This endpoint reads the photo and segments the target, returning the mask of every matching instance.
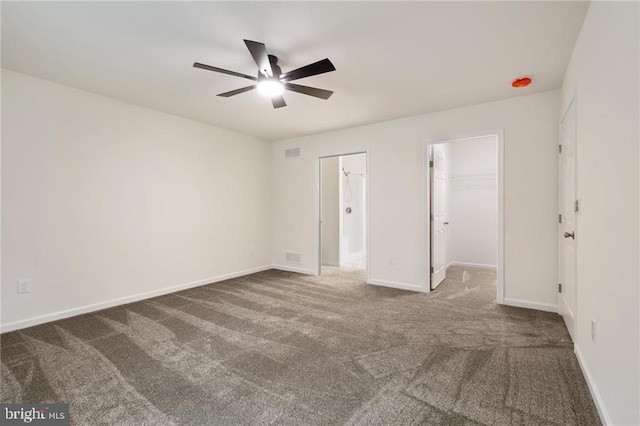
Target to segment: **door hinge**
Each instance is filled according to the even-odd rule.
[[[562,223],[562,214],[559,214],[559,223]]]
[[[430,160],[429,163],[429,167],[432,168],[433,168],[434,164],[433,160]]]
[[[561,293],[562,293],[562,285],[560,282],[558,285],[558,292]]]
[[[433,214],[430,214],[430,220],[434,220],[434,218]]]
[[[579,212],[580,210],[580,204],[579,200],[576,200],[574,204],[574,210],[575,212]]]
[[[559,154],[563,153],[562,152],[562,146],[560,143],[559,148]]]
[[[430,273],[432,273],[433,275],[434,269],[432,265],[430,268]]]

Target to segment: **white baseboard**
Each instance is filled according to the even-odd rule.
[[[340,267],[341,265],[339,261],[328,261],[324,260],[322,264],[322,266]]]
[[[373,285],[387,287],[418,292],[427,292],[426,289],[418,285],[403,283],[394,282],[390,281],[374,279],[370,279],[366,282]]]
[[[134,302],[204,285],[222,281],[267,270],[272,269],[272,265],[266,265],[241,271],[181,284],[156,290],[140,293],[115,299],[56,312],[26,319],[3,324],[0,324],[0,333],[3,333],[54,321],[100,310]]]
[[[497,270],[497,265],[482,264],[453,261],[446,266],[446,269],[448,269],[451,267],[456,266],[472,268]]]
[[[578,360],[578,362],[585,378],[592,397],[603,425],[607,426],[613,424],[605,407],[604,403],[585,361],[577,343],[574,342],[574,352]]]
[[[307,275],[318,275],[317,271],[312,270],[293,266],[277,264],[273,264],[275,265],[271,265],[271,269],[275,269],[288,272],[293,272],[302,274]]]
[[[503,305],[538,310],[548,312],[558,313],[558,306],[556,305],[546,304],[534,302],[525,301],[517,299],[504,298]]]

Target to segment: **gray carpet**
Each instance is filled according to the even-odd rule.
[[[560,315],[499,306],[495,302],[495,274],[488,271],[452,268],[445,283],[429,295],[365,285],[356,271],[312,277],[277,271],[269,271],[1,335],[2,402],[69,402],[72,424],[155,425],[307,424],[318,425],[426,424],[441,425],[595,425],[600,423]]]

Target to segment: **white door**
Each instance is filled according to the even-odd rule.
[[[576,284],[576,213],[577,209],[575,176],[576,170],[576,127],[575,100],[569,107],[560,125],[560,142],[559,181],[559,204],[560,208],[559,227],[559,301],[560,313],[563,317],[570,334],[574,338],[574,328],[577,297]]]
[[[446,257],[445,234],[445,208],[446,200],[445,195],[446,183],[445,154],[441,145],[432,145],[432,157],[430,165],[432,186],[431,193],[431,289],[435,289],[446,277],[446,265],[445,261]]]

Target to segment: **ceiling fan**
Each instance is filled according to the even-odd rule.
[[[256,89],[263,95],[270,97],[274,108],[281,108],[287,105],[282,96],[283,92],[287,90],[327,100],[334,93],[332,91],[290,83],[292,81],[319,74],[335,71],[335,67],[329,59],[324,59],[288,72],[284,73],[278,65],[278,58],[273,55],[268,55],[265,44],[248,40],[244,41],[258,68],[258,73],[256,77],[200,63],[194,62],[193,67],[243,78],[257,82],[252,85],[220,94],[217,96],[229,97]]]

